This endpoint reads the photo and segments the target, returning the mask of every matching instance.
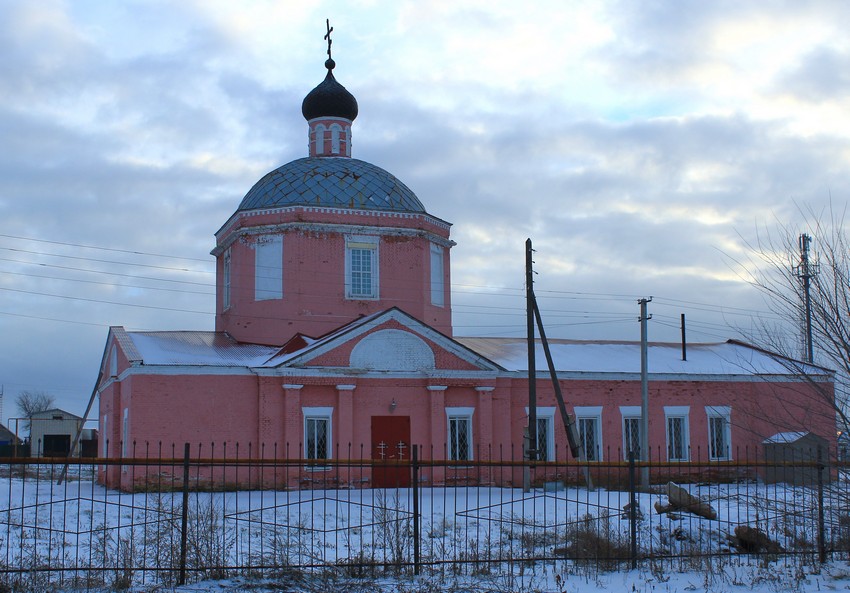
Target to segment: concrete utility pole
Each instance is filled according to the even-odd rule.
[[[799,238],[800,258],[800,264],[794,267],[794,273],[803,282],[805,317],[805,358],[807,362],[813,363],[813,346],[811,312],[811,298],[810,293],[811,279],[817,275],[818,271],[818,265],[811,261],[809,253],[810,249],[811,237],[806,234],[801,234]]]
[[[641,324],[641,414],[640,441],[640,461],[649,462],[649,424],[648,367],[648,344],[647,321],[652,318],[647,312],[647,304],[652,301],[652,296],[647,299],[638,300],[641,310],[639,320]],[[641,469],[641,483],[644,488],[649,488],[649,467],[644,465]]]
[[[528,238],[525,245],[526,265],[527,328],[527,345],[529,393],[528,439],[527,458],[532,461],[537,460],[537,452],[538,444],[537,427],[536,370],[535,347],[534,310],[535,301],[533,289],[533,251],[531,239]]]

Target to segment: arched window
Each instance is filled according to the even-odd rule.
[[[330,126],[331,136],[331,154],[340,154],[340,137],[342,130],[341,126],[337,124],[333,124]]]
[[[324,154],[325,130],[324,125],[320,124],[315,126],[314,130],[314,136],[315,154],[318,155]]]

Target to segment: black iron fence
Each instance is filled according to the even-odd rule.
[[[201,456],[205,448],[186,446],[163,458],[162,447],[139,457],[83,459],[0,458],[0,583],[12,589],[121,587],[175,584],[240,575],[273,577],[294,571],[336,570],[349,575],[414,574],[442,571],[477,573],[569,563],[604,570],[634,567],[647,562],[686,566],[694,559],[756,555],[766,560],[817,562],[847,555],[850,545],[850,487],[844,463],[831,460],[823,451],[791,452],[786,459],[736,451],[735,461],[702,461],[694,450],[691,462],[634,461],[610,451],[606,462],[528,462],[489,454],[489,461],[435,459],[414,448],[404,460],[290,458],[259,450],[219,448],[221,456]],[[115,488],[103,485],[113,478]]]

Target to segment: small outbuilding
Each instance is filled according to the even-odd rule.
[[[81,417],[60,409],[56,408],[36,413],[31,417],[30,440],[32,457],[66,457],[71,451],[71,445],[83,422]],[[77,450],[73,455],[79,455],[79,445]]]
[[[829,444],[827,440],[811,432],[801,431],[776,433],[763,441],[764,459],[769,464],[764,467],[764,479],[766,483],[774,483],[783,482],[794,485],[806,485],[813,486],[817,485],[819,469],[817,462],[821,460],[825,462],[829,460]],[[830,478],[830,472],[822,471],[822,479],[825,484]]]

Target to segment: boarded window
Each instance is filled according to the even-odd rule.
[[[223,292],[222,296],[223,302],[223,307],[225,310],[229,308],[231,304],[231,250],[228,248],[225,252],[223,258]]]
[[[283,295],[283,237],[279,235],[267,236],[258,238],[255,250],[255,300],[263,300],[280,299]]]
[[[431,275],[430,280],[431,303],[436,306],[443,307],[445,304],[444,292],[445,294],[444,278],[443,249],[437,245],[431,244],[430,253],[430,271]]]

